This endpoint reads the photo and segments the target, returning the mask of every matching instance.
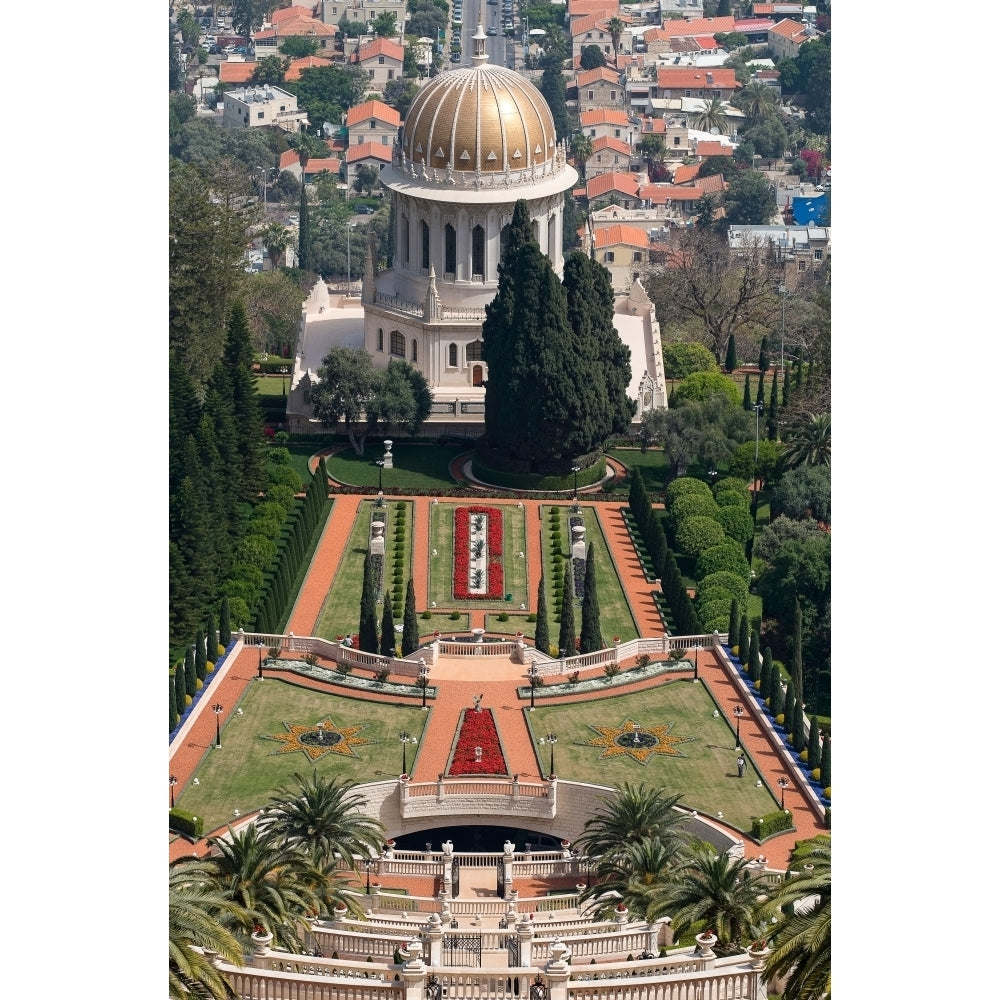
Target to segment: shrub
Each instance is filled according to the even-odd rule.
[[[716,588],[722,589],[738,599],[749,597],[749,585],[747,579],[740,574],[729,571],[717,571],[699,578],[698,587],[699,597],[703,590],[710,590]]]
[[[604,668],[604,673],[607,678],[610,679],[614,677],[620,673],[620,666],[615,663],[607,663]]]
[[[698,553],[695,571],[696,578],[700,580],[716,572],[731,572],[749,581],[750,568],[742,546],[726,536],[722,527],[718,522],[714,522],[722,536],[722,541],[714,545],[706,547]]]
[[[668,515],[668,521],[671,527],[675,530],[686,517],[696,515],[717,518],[720,508],[712,497],[699,494],[688,494],[680,497],[671,505]]]
[[[532,613],[527,616],[527,622],[531,623],[535,623],[537,620],[537,615],[534,613]]]
[[[716,493],[715,498],[717,505],[721,508],[734,506],[749,509],[751,505],[751,495],[745,490],[740,491],[732,490],[724,490]]]
[[[428,620],[432,618],[432,614],[430,610],[425,610],[421,615],[421,619]]]
[[[580,671],[576,670],[567,676],[567,682],[570,684],[575,684],[579,682],[579,677]]]
[[[723,527],[714,518],[701,515],[693,515],[683,519],[677,527],[676,538],[677,549],[684,555],[698,557],[703,551],[722,544],[726,537]]]
[[[719,494],[735,491],[740,492],[749,499],[749,495],[746,482],[734,476],[721,477],[713,486],[712,490],[718,502]]]
[[[354,666],[348,663],[341,662],[336,665],[336,672],[343,676],[350,674]]]
[[[687,495],[699,495],[705,497],[712,498],[712,490],[705,482],[691,477],[680,477],[671,482],[666,488],[665,497],[668,508],[680,497]]]
[[[193,839],[200,839],[203,833],[203,818],[175,807],[169,811],[169,829],[175,831]]]
[[[374,673],[374,677],[377,682],[382,683],[386,681],[391,673],[388,667],[383,667]]]
[[[315,666],[318,660],[317,654],[309,652],[303,655],[303,659],[307,664],[311,666]]]
[[[502,612],[497,616],[499,621],[504,622],[509,621],[509,614],[506,612]]]
[[[730,605],[730,599],[724,600],[711,600],[696,605],[699,616],[703,624],[708,620],[724,622],[727,628],[728,624]],[[725,629],[719,629],[721,633]],[[703,626],[707,629],[707,625]]]
[[[728,506],[718,507],[715,517],[722,526],[729,537],[744,545],[753,537],[754,525],[752,517],[748,508],[741,506],[732,505]]]
[[[461,618],[461,614],[457,611],[452,611],[449,616],[449,619],[455,621],[459,620]]]

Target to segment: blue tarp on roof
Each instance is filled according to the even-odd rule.
[[[792,212],[795,223],[799,225],[824,225],[827,217],[828,197],[825,191],[822,195],[807,197],[793,197],[792,202]]]

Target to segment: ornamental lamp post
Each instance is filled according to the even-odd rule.
[[[574,503],[578,503],[578,474],[581,469],[577,464],[571,467],[574,474]]]
[[[175,806],[175,794],[174,790],[177,783],[178,783],[178,779],[174,774],[169,775],[170,797],[170,805],[171,811]]]
[[[366,895],[370,895],[371,891],[370,874],[373,863],[371,858],[364,859],[364,864],[366,871]]]
[[[555,778],[554,758],[554,746],[557,741],[557,734],[550,732],[544,736],[540,742],[543,744],[548,743],[550,747],[550,759],[549,778],[551,779]]]
[[[694,663],[694,679],[696,682],[699,678],[698,671],[698,660],[699,654],[702,648],[700,644],[696,644],[694,647],[694,652],[695,656]]]
[[[788,779],[783,776],[779,777],[777,782],[781,791],[780,808],[784,813],[785,807],[785,790],[789,783]]]
[[[740,721],[745,712],[741,705],[738,705],[734,708],[733,713],[736,719],[736,741],[734,749],[739,749],[740,743]]]
[[[426,699],[426,691],[428,684],[429,670],[424,657],[419,657],[419,675],[422,681],[421,687],[422,691],[422,702],[421,706],[422,710],[427,710]]]
[[[262,669],[263,663],[263,647],[259,645],[258,649],[259,655],[258,670],[258,674],[257,679],[262,681],[263,677]]]
[[[217,702],[211,707],[216,716],[216,726],[217,730],[215,748],[221,748],[220,718],[222,711],[223,713],[223,708],[222,704]]]
[[[405,731],[399,733],[399,740],[402,746],[402,774],[407,775],[406,747],[410,740],[410,734]]]

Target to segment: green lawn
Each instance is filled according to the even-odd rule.
[[[449,464],[458,455],[470,449],[471,445],[412,444],[401,442],[393,446],[393,468],[382,470],[383,489],[396,489],[406,492],[412,490],[430,490],[454,488],[455,484],[449,472]],[[350,445],[326,458],[328,472],[336,480],[349,485],[377,487],[379,482],[379,468],[374,462],[384,454],[381,441],[370,440],[363,456],[357,456]]]
[[[717,706],[702,684],[677,679],[637,693],[611,696],[565,706],[545,706],[540,702],[534,712],[526,712],[544,773],[549,767],[549,746],[538,747],[539,737],[551,732],[556,734],[555,765],[559,778],[608,786],[643,782],[682,795],[681,804],[711,816],[722,810],[725,822],[748,833],[752,818],[776,810],[777,804],[765,786],[756,788],[757,773],[754,759],[747,753],[748,770],[742,781],[736,776],[735,734],[724,716],[713,717]],[[641,727],[666,726],[669,737],[691,737],[690,742],[679,743],[675,748],[682,756],[651,755],[645,765],[622,752],[603,760],[604,747],[582,745],[603,737],[594,727],[620,728],[626,719],[639,722]]]
[[[222,748],[209,749],[195,773],[200,785],[189,785],[176,802],[177,806],[204,818],[206,832],[234,819],[235,808],[244,814],[261,808],[270,796],[297,771],[308,775],[314,767],[319,773],[358,783],[398,777],[402,766],[402,746],[398,737],[401,731],[421,738],[429,713],[418,708],[359,700],[345,695],[318,692],[270,678],[250,684],[240,707],[244,714],[232,716],[222,732]],[[328,718],[337,726],[362,726],[356,736],[374,743],[352,748],[352,756],[328,753],[313,763],[303,751],[280,752],[285,744],[262,737],[287,733],[286,725],[311,725]],[[407,748],[407,767],[411,772],[419,744]]]

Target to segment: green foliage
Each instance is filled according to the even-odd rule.
[[[576,637],[573,601],[574,585],[572,567],[572,561],[567,561],[564,577],[560,616],[559,649],[571,652],[575,651],[575,641]]]
[[[753,537],[754,525],[750,511],[742,507],[734,506],[718,507],[714,516],[724,529],[727,536],[744,545]]]
[[[599,46],[595,44],[590,44],[582,48],[579,60],[580,69],[585,71],[606,66],[607,61]]]
[[[673,379],[682,379],[695,372],[702,371],[710,372],[718,370],[718,365],[711,353],[703,344],[695,342],[674,342],[663,346],[664,373],[666,378]]]
[[[668,508],[672,509],[673,503],[683,496],[695,495],[710,499],[712,498],[712,490],[704,481],[691,477],[684,476],[673,480],[666,488],[664,495]]]
[[[774,192],[766,176],[756,170],[745,170],[735,175],[730,181],[724,199],[727,221],[732,225],[762,225],[768,222],[774,214],[776,207]]]
[[[169,829],[194,840],[200,839],[203,834],[204,819],[176,807],[169,811]]]
[[[726,536],[723,528],[713,517],[693,515],[683,519],[678,525],[676,533],[676,542],[677,550],[685,555],[697,558],[701,553],[708,549],[721,544]]]
[[[689,400],[703,402],[713,395],[721,395],[736,407],[740,406],[740,395],[739,391],[730,379],[720,372],[712,372],[700,371],[687,376],[675,389],[678,401]]]
[[[549,625],[546,598],[545,578],[543,573],[539,581],[536,599],[536,613],[535,644],[536,648],[547,651],[550,645],[549,632]]]
[[[738,364],[735,335],[731,333],[727,345],[726,358],[724,366],[727,372],[731,372],[735,370]]]
[[[600,613],[594,557],[593,543],[589,543],[587,552],[586,569],[584,584],[584,594],[581,616],[580,653],[595,652],[605,647],[601,633]]]
[[[821,758],[820,729],[818,716],[814,714],[810,719],[808,746],[808,754],[807,759],[809,768],[812,770],[820,768]]]
[[[751,834],[756,841],[761,842],[767,838],[794,828],[793,820],[790,813],[780,810],[752,820]]]

